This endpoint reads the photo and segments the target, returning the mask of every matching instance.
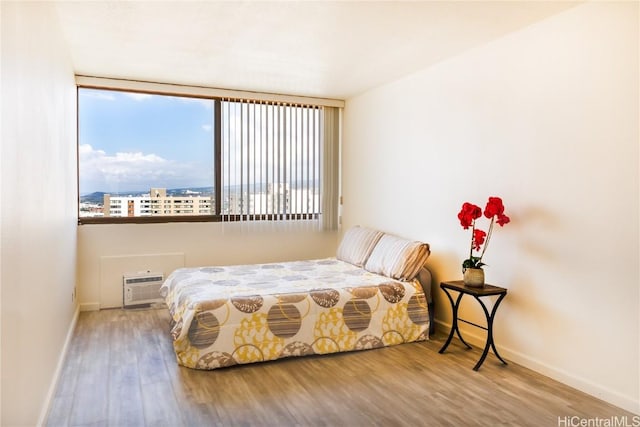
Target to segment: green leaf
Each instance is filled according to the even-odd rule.
[[[481,268],[482,266],[487,265],[485,263],[481,262],[481,257],[477,257],[473,256],[463,261],[462,266],[463,269],[470,268]]]

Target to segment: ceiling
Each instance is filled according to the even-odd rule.
[[[286,2],[242,1],[116,1],[82,2],[55,1],[76,74],[84,75],[338,99],[345,99],[392,80],[419,70],[574,6],[576,2],[518,1],[494,1],[351,2],[299,1]]]

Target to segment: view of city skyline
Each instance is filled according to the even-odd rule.
[[[210,190],[204,190],[152,188],[144,192],[135,192],[131,194],[111,194],[98,192],[81,197],[79,208],[80,217],[111,217],[197,215],[214,215],[215,196]],[[318,213],[320,206],[319,187],[308,188],[302,187],[290,188],[287,183],[265,185],[258,188],[228,188],[223,190],[222,204],[220,214],[225,215],[299,214]]]

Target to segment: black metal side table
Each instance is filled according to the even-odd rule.
[[[502,363],[506,365],[507,363],[499,354],[495,346],[493,335],[493,321],[500,302],[503,300],[507,293],[507,289],[500,287],[486,284],[482,287],[473,287],[467,286],[461,281],[449,281],[447,282],[442,282],[440,286],[446,294],[451,304],[453,317],[451,330],[445,343],[439,351],[442,354],[448,347],[455,333],[466,347],[470,349],[473,348],[463,339],[458,326],[458,321],[463,322],[487,331],[487,337],[484,349],[481,357],[472,370],[478,371],[488,354],[490,348],[492,348],[494,353]],[[466,294],[471,295],[479,302],[482,307],[486,317],[487,323],[486,327],[458,318],[458,309],[463,296]],[[480,297],[499,295],[490,314]],[[449,291],[449,290],[458,291],[458,296],[455,303]]]

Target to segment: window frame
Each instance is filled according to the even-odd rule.
[[[78,225],[93,224],[150,224],[188,222],[231,222],[252,220],[257,221],[274,221],[289,220],[297,221],[318,219],[322,212],[295,214],[291,213],[253,214],[222,214],[222,111],[221,104],[222,100],[231,98],[243,102],[275,102],[293,105],[321,107],[326,106],[343,108],[345,102],[341,100],[247,92],[191,86],[121,80],[87,76],[76,76],[76,116],[77,184],[77,207]],[[79,89],[94,89],[167,96],[188,97],[214,101],[214,124],[213,143],[214,159],[213,208],[215,213],[208,215],[139,216],[135,217],[114,217],[108,216],[80,217],[80,163],[79,159],[80,135],[79,129],[80,123]]]

